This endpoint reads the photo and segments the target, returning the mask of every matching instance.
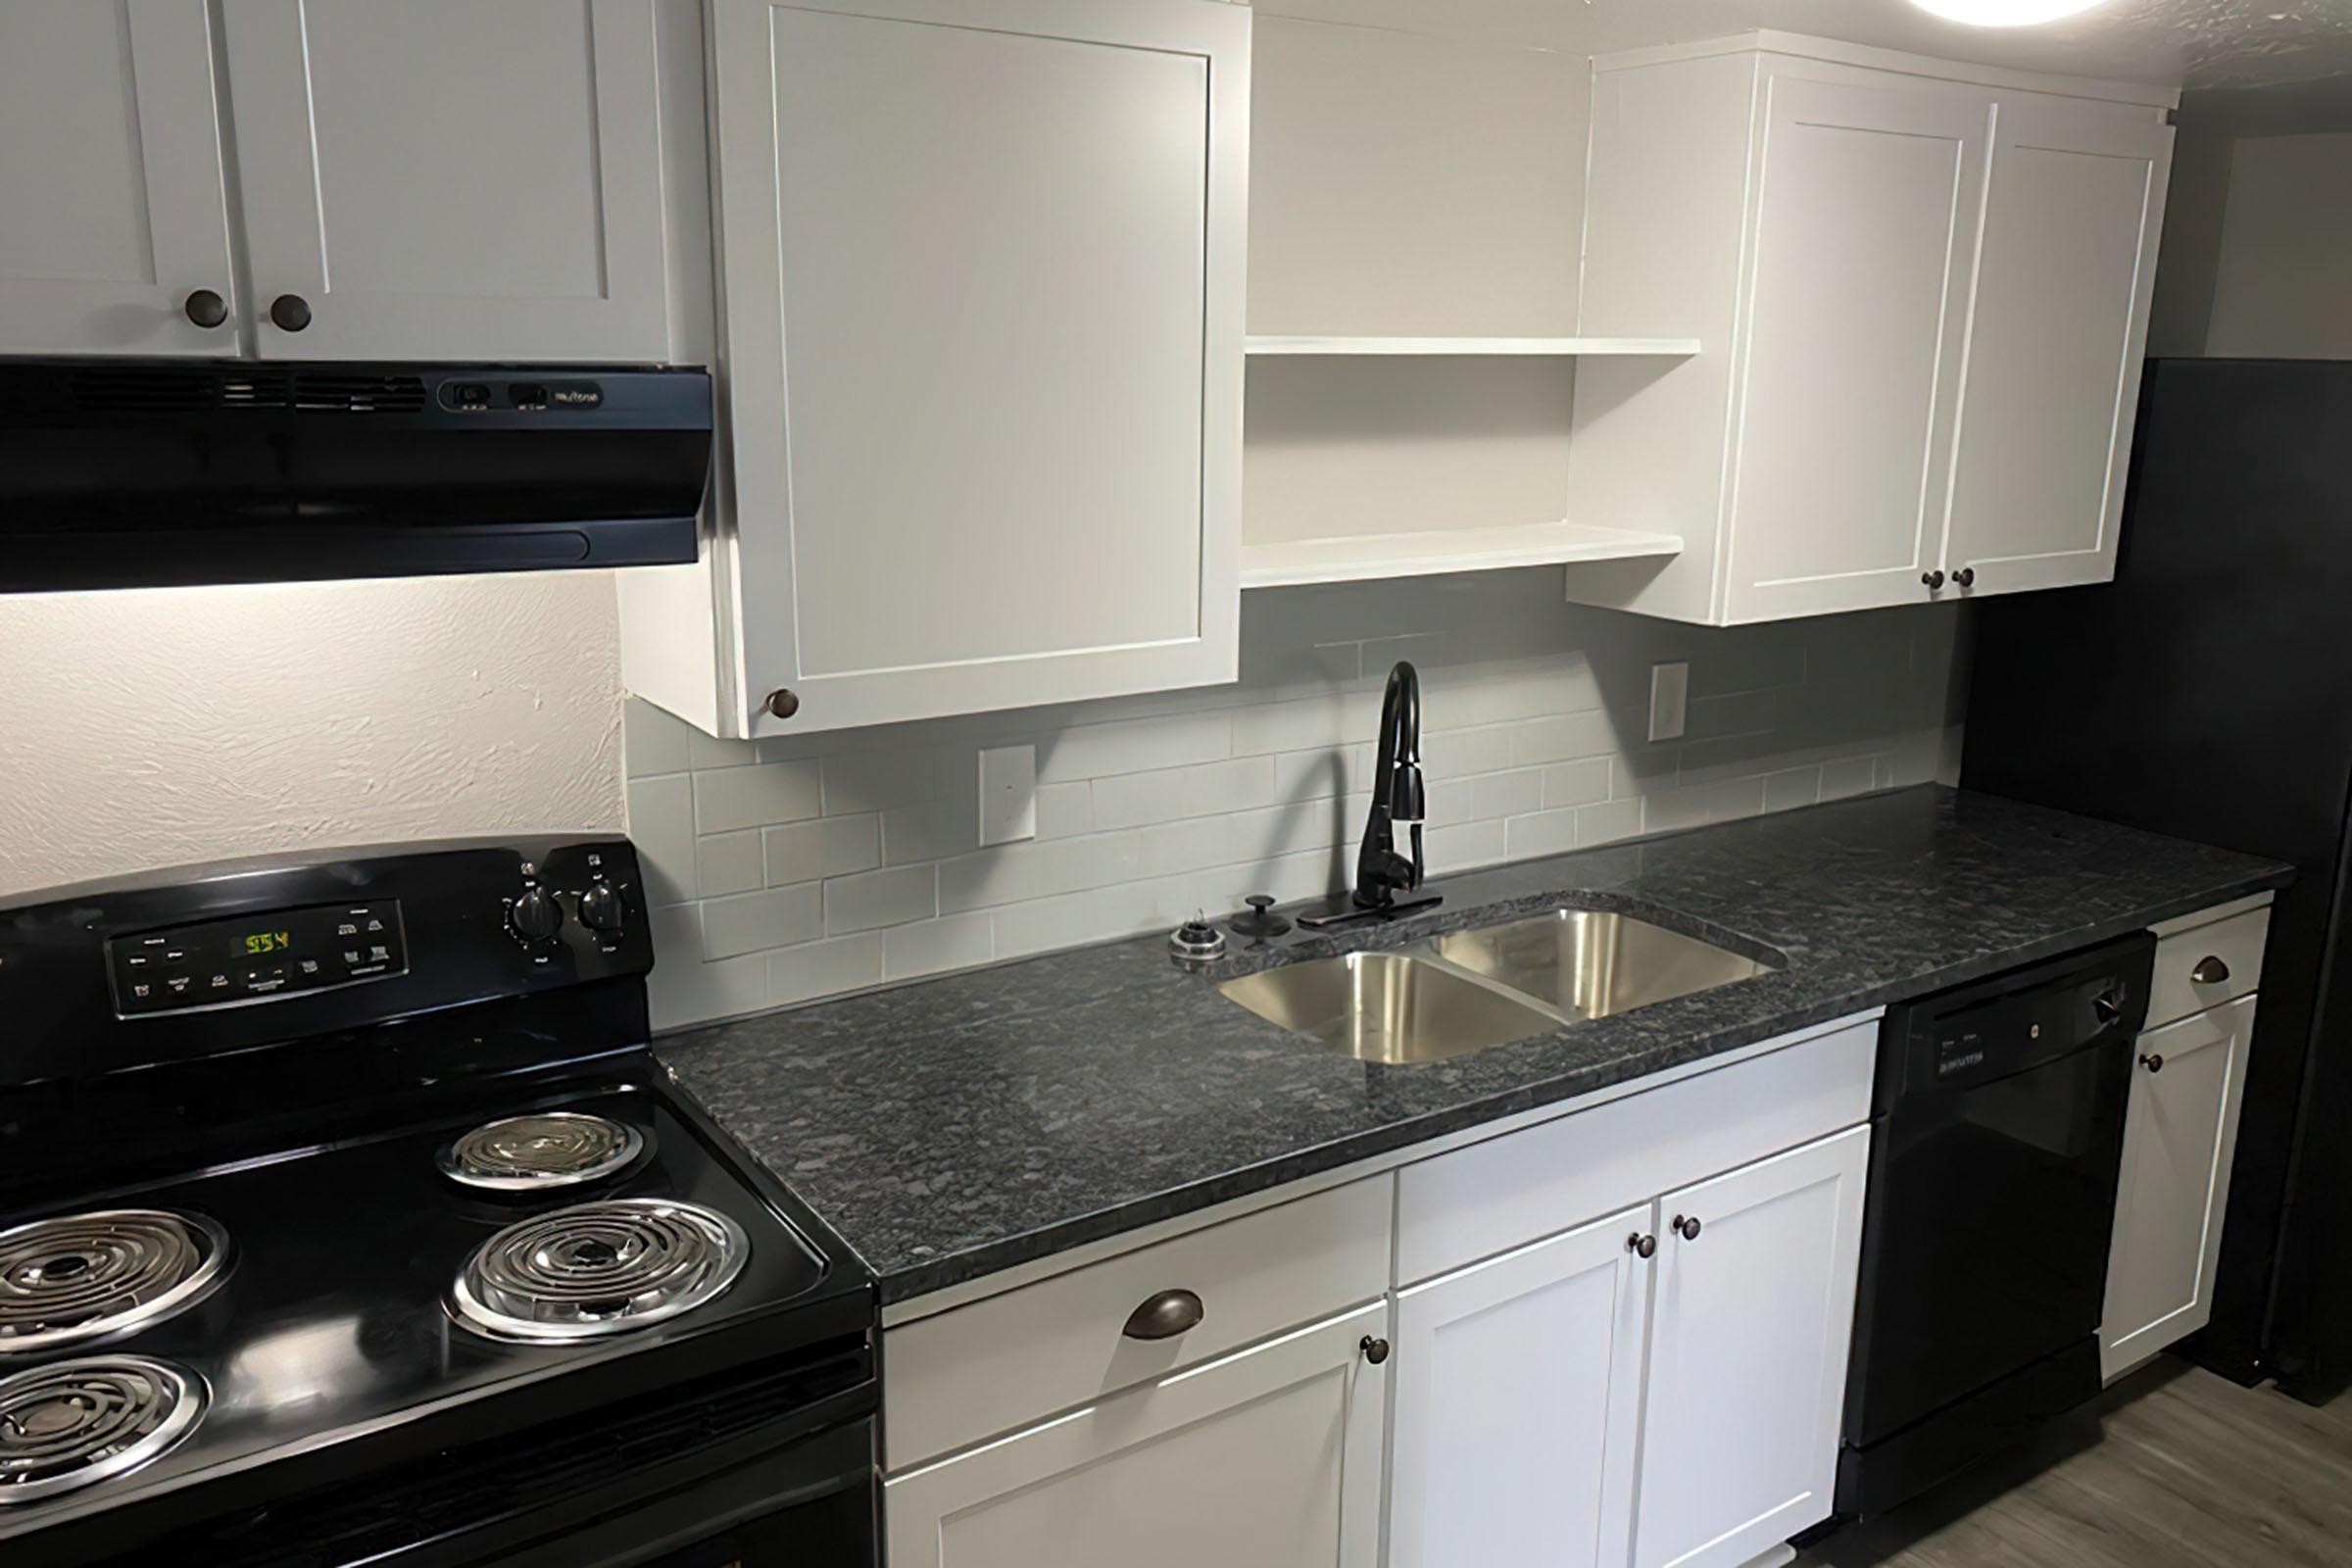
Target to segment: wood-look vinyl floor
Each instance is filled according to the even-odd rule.
[[[1798,1556],[1798,1568],[2352,1568],[2352,1395],[2315,1410],[2268,1387],[2249,1391],[2179,1360],[2165,1359],[2122,1382],[2032,1448],[1985,1465],[1876,1522],[1838,1532]]]

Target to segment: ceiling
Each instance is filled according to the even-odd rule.
[[[1985,29],[1946,23],[1902,0],[1258,0],[1263,11],[1416,30],[1461,33],[1591,53],[1713,37],[1759,27],[1777,28],[1992,65],[2201,88],[2246,87],[2352,75],[2352,0],[2107,0],[2082,15],[2034,27]]]

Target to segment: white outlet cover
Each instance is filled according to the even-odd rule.
[[[979,754],[979,840],[983,847],[1035,839],[1037,829],[1035,747],[1028,745],[982,750]]]
[[[1648,740],[1653,743],[1681,738],[1687,729],[1690,664],[1686,662],[1653,663],[1648,733]]]

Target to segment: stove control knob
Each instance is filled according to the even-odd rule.
[[[525,891],[514,904],[510,917],[511,927],[517,936],[532,942],[546,941],[556,936],[563,923],[564,915],[560,905],[542,890],[534,887]]]
[[[592,930],[608,933],[619,930],[623,924],[625,912],[623,901],[617,891],[610,883],[600,880],[589,885],[581,894],[578,904],[578,914],[583,923]]]

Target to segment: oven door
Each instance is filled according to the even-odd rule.
[[[835,1427],[785,1451],[728,1469],[613,1513],[601,1515],[523,1548],[476,1560],[479,1568],[872,1568],[878,1562],[873,1422],[869,1419]]]

